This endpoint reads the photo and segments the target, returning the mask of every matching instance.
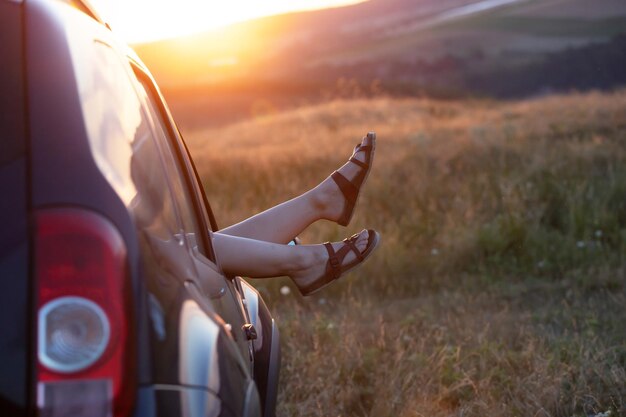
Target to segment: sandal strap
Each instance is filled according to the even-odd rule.
[[[340,173],[338,171],[334,171],[331,175],[331,177],[335,182],[348,202],[357,199],[359,189],[353,183]]]
[[[362,168],[366,169],[370,166],[368,164],[353,157],[352,156],[349,160],[349,162],[351,162]]]
[[[324,245],[329,255],[329,257],[327,269],[332,277],[332,279],[338,279],[343,273],[345,269],[342,264],[345,258],[350,251],[354,252],[359,262],[363,261],[364,259],[363,255],[356,246],[355,242],[359,235],[357,234],[343,240],[343,245],[336,252],[331,243],[325,241]]]
[[[369,155],[372,150],[373,150],[373,146],[371,145],[362,145],[358,143],[353,150],[353,153],[350,159],[354,158],[355,155],[360,152],[366,152],[366,160],[369,160]]]
[[[356,238],[359,236],[356,234],[351,237],[343,240],[344,244],[336,254],[341,258],[342,263],[345,257],[349,252],[351,250],[354,252],[358,260],[361,261],[364,259],[361,253],[358,249],[355,244]]]
[[[332,275],[332,279],[338,279],[342,273],[341,266],[341,261],[338,256],[330,242],[325,242],[324,245],[329,255],[328,266]]]
[[[362,182],[362,178],[364,178],[365,174],[369,169],[370,167],[369,163],[361,161],[355,158],[354,155],[360,152],[366,152],[366,161],[370,161],[370,157],[373,146],[371,145],[361,145],[360,143],[355,146],[352,156],[349,158],[349,162],[352,162],[363,169],[357,174],[356,180],[359,187]]]
[[[371,144],[365,145],[358,143],[355,147],[351,156],[348,161],[356,165],[360,168],[353,179],[349,179],[337,171],[333,172],[331,176],[339,188],[345,198],[345,204],[342,212],[340,216],[337,220],[338,225],[347,226],[354,213],[354,209],[363,183],[368,175],[372,165],[373,153],[375,146]],[[359,152],[365,152],[365,161],[360,161],[354,157]],[[368,133],[368,138],[374,134]]]

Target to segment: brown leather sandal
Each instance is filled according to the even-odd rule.
[[[329,257],[324,275],[307,285],[301,286],[296,283],[296,285],[303,296],[307,296],[313,294],[340,277],[344,274],[362,264],[371,254],[380,242],[380,236],[378,232],[368,229],[368,242],[364,251],[360,252],[354,243],[360,234],[355,234],[349,238],[343,240],[344,245],[336,252],[331,243],[327,242],[323,244],[328,251]],[[356,254],[356,259],[344,265],[341,264],[351,250]]]
[[[360,193],[361,187],[368,177],[373,161],[374,157],[376,134],[370,131],[367,135],[370,139],[370,145],[365,145],[357,144],[349,161],[360,167],[361,169],[354,179],[350,181],[343,175],[336,170],[330,175],[341,191],[345,198],[345,204],[344,209],[337,223],[342,226],[347,226],[353,216],[356,203]],[[355,158],[356,153],[365,151],[366,155],[365,161],[363,162]]]

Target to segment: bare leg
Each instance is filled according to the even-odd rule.
[[[316,221],[322,219],[337,221],[343,210],[345,202],[345,198],[334,181],[329,177],[314,188],[301,195],[238,223],[221,230],[217,234],[222,234],[242,237],[276,243],[286,244],[311,224]],[[353,179],[362,168],[351,162],[346,162],[338,171],[348,179]],[[363,162],[365,158],[364,152],[358,152],[354,157]],[[362,140],[362,145],[369,145],[371,140],[367,135]]]
[[[290,276],[298,285],[305,285],[324,275],[328,258],[328,253],[323,245],[306,245],[292,246],[278,244],[246,238],[219,234],[214,234],[214,247],[222,268],[227,274],[249,276],[253,278],[264,278],[280,276]],[[358,250],[362,252],[366,249],[368,238],[368,230],[362,230],[355,244]],[[355,259],[355,254],[349,253],[344,260],[344,264]],[[342,242],[332,243],[336,250],[343,246]]]
[[[220,230],[217,234],[221,234],[242,237],[276,243],[285,244],[301,233],[304,229],[314,222],[321,219],[330,219],[329,208],[332,202],[331,193],[321,189],[323,183],[317,187],[299,196],[264,211],[236,224]]]

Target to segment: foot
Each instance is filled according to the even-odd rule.
[[[342,272],[346,272],[365,260],[378,244],[378,234],[373,231],[364,230],[350,238],[340,242],[335,242],[330,244],[338,262],[334,270],[330,265],[330,250],[324,245],[311,245],[306,247],[309,251],[308,261],[303,264],[300,270],[294,272],[290,276],[300,290],[303,295],[308,295],[320,289],[340,276]],[[352,248],[344,249],[351,244],[345,242],[349,240],[360,254],[357,254]],[[370,232],[376,235],[370,236]],[[341,254],[345,251],[345,255]]]
[[[344,217],[344,211],[349,203],[335,180],[330,175],[313,190],[314,202],[315,206],[320,212],[322,218],[336,222]],[[351,161],[348,161],[336,171],[349,181],[354,183],[358,176],[363,174],[364,168]],[[361,141],[360,146],[366,146],[370,145],[375,147],[375,135],[367,134]],[[357,160],[363,163],[367,163],[368,153],[364,151],[353,152],[352,157]]]

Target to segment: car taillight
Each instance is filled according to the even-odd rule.
[[[134,371],[132,325],[132,311],[130,305],[130,292],[125,244],[120,234],[113,224],[100,215],[86,210],[70,208],[40,210],[36,213],[35,244],[35,269],[37,288],[36,313],[38,330],[37,343],[37,390],[38,406],[41,415],[59,417],[81,417],[85,416],[120,417],[129,415],[133,404]]]

